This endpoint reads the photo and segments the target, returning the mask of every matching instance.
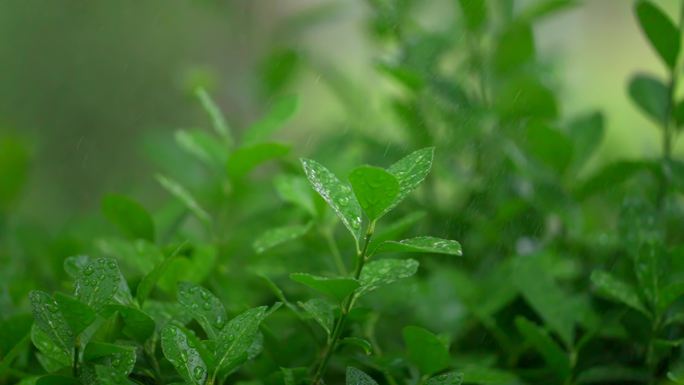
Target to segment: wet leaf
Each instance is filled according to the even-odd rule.
[[[81,272],[75,283],[75,294],[76,298],[91,307],[96,311],[100,311],[103,307],[111,302],[119,289],[122,279],[118,266],[115,260],[110,258],[102,257],[94,260],[87,265]]]
[[[361,228],[361,208],[352,191],[351,187],[341,182],[335,175],[322,165],[315,161],[307,159],[301,159],[302,166],[307,177],[314,190],[326,201],[352,235],[358,244],[360,238]]]
[[[58,347],[59,353],[55,351],[45,343],[38,341],[34,338],[34,344],[45,354],[49,354],[51,358],[62,357],[60,352],[66,355],[68,363],[70,361],[71,353],[74,347],[75,337],[66,319],[60,310],[57,302],[48,294],[42,291],[34,290],[29,293],[29,298],[33,313],[35,325],[43,333],[32,335],[41,340],[43,335],[48,338],[52,345]],[[41,350],[41,345],[49,347],[46,351]]]
[[[346,380],[345,385],[378,385],[378,383],[372,378],[360,370],[353,367],[347,367],[346,374]]]
[[[261,235],[253,242],[252,246],[256,253],[260,254],[272,248],[289,241],[294,240],[303,236],[310,230],[312,224],[308,224],[304,225],[296,225],[284,226],[271,229],[268,230]]]
[[[442,374],[429,378],[425,383],[425,385],[458,385],[462,384],[464,377],[462,373],[458,372],[449,372]]]
[[[389,209],[389,210],[397,205],[402,201],[414,190],[422,183],[429,173],[432,166],[434,155],[434,147],[428,147],[413,152],[391,165],[387,171],[395,176],[399,182],[399,193]]]
[[[187,336],[184,330],[174,325],[168,325],[162,330],[161,337],[161,344],[164,355],[188,384],[203,385],[207,379],[208,369],[192,339]]]
[[[380,218],[390,210],[399,193],[400,187],[398,179],[392,174],[380,168],[368,166],[362,166],[352,171],[349,178],[354,194],[361,207],[370,221],[374,221]]]
[[[428,253],[445,254],[449,255],[462,256],[462,250],[459,242],[453,240],[449,240],[428,236],[417,237],[398,241],[385,241],[378,246],[374,253],[375,254],[386,252]]]
[[[226,313],[222,303],[215,295],[208,290],[198,285],[187,282],[182,282],[178,284],[178,301],[197,321],[208,335],[210,339],[214,339],[219,335],[227,320]]]
[[[298,302],[298,305],[314,320],[324,329],[326,333],[330,336],[333,328],[334,318],[332,305],[326,301],[321,299],[311,299],[305,302]]]
[[[95,321],[96,315],[93,309],[89,306],[75,298],[61,293],[55,293],[54,298],[62,315],[67,322],[73,334],[74,335],[78,335],[82,332]]]
[[[412,259],[401,260],[397,259],[384,259],[373,261],[366,264],[361,272],[360,279],[361,286],[357,294],[359,296],[364,295],[379,288],[393,283],[399,280],[413,276],[417,271],[419,263]]]

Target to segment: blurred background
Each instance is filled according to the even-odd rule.
[[[28,167],[27,181],[14,203],[13,212],[47,228],[56,228],[98,208],[101,195],[110,191],[132,194],[154,209],[154,199],[161,191],[151,175],[170,164],[168,158],[183,156],[174,148],[173,131],[210,124],[191,91],[200,84],[212,94],[237,132],[268,108],[275,94],[294,93],[300,97],[298,114],[279,135],[295,145],[295,155],[305,155],[322,135],[332,131],[349,130],[349,135],[359,135],[357,121],[366,122],[365,129],[390,143],[401,142],[394,120],[382,95],[394,91],[373,65],[384,53],[369,35],[369,7],[362,1],[269,0],[195,1],[174,0],[73,2],[25,0],[0,1],[0,131],[5,143],[0,145],[0,152],[19,151],[11,142],[25,142],[26,154],[20,154],[17,167]],[[538,55],[551,72],[562,104],[561,116],[569,116],[592,107],[604,112],[607,135],[589,169],[610,160],[639,157],[660,151],[659,131],[631,104],[625,91],[629,76],[640,69],[661,75],[665,72],[635,24],[631,3],[623,0],[594,0],[581,3],[534,25]],[[421,22],[426,30],[441,30],[457,17],[456,1],[438,0],[422,8]],[[341,105],[339,88],[349,87],[361,94],[365,115],[351,117]],[[666,0],[658,3],[675,17],[677,2]]]

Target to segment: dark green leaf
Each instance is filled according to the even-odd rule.
[[[528,125],[526,135],[527,140],[526,145],[527,149],[532,156],[542,163],[549,167],[558,174],[562,174],[570,163],[573,156],[573,150],[572,143],[566,135],[558,130],[550,127],[545,124],[537,122],[533,122]]]
[[[569,136],[573,143],[573,163],[576,169],[580,168],[590,159],[592,155],[601,143],[604,133],[604,119],[601,113],[598,112],[578,117],[571,122],[569,126]]]
[[[122,333],[127,336],[135,340],[141,344],[144,344],[152,335],[155,330],[155,322],[149,315],[144,312],[133,307],[118,305],[114,305],[114,307],[121,317],[123,322]]]
[[[596,286],[599,292],[609,298],[627,305],[649,317],[651,317],[650,313],[642,303],[633,287],[615,277],[609,273],[602,271],[594,271],[591,276],[592,283]]]
[[[360,370],[353,367],[347,367],[346,374],[346,380],[345,385],[378,385],[376,381],[372,378]]]
[[[434,334],[427,330],[416,326],[409,326],[403,329],[403,338],[406,346],[408,358],[411,362],[417,366],[421,373],[427,375],[435,373],[444,369],[449,366],[450,358],[448,347]]]
[[[58,303],[47,293],[35,290],[29,293],[29,298],[32,307],[35,324],[51,342],[55,346],[69,358],[74,346],[75,337],[67,321],[61,312]],[[35,345],[40,348],[40,345],[49,346],[46,344],[40,343]]]
[[[485,25],[487,17],[487,2],[484,0],[459,0],[459,4],[465,20],[465,25],[468,30],[473,31],[478,31]]]
[[[61,293],[56,293],[54,297],[62,315],[69,325],[71,330],[74,335],[78,335],[95,321],[96,315],[93,309],[89,306],[75,298]]]
[[[527,342],[536,350],[540,353],[548,366],[558,375],[560,379],[566,379],[570,373],[570,362],[568,356],[558,344],[553,339],[547,332],[535,324],[520,316],[516,318],[515,323],[518,330],[524,337]]]
[[[494,56],[494,67],[498,73],[505,74],[517,69],[532,60],[535,55],[535,44],[533,31],[529,24],[522,22],[518,22],[509,25],[499,37],[496,46]]]
[[[371,343],[367,340],[362,338],[354,337],[347,337],[340,340],[340,345],[351,345],[355,347],[359,348],[367,355],[371,355],[373,350]]]
[[[634,103],[650,118],[660,125],[667,124],[668,116],[669,93],[666,85],[658,79],[649,75],[643,74],[637,74],[630,80],[628,90],[630,96]]]
[[[635,8],[635,12],[642,30],[647,37],[653,47],[665,63],[670,69],[674,68],[676,64],[680,49],[680,31],[666,14],[650,1],[637,1]]]
[[[270,313],[265,305],[260,307],[249,309],[229,321],[223,329],[217,340],[215,351],[216,367],[216,371],[226,368],[231,368],[243,362],[250,357],[249,350],[258,338],[260,324]]]
[[[333,277],[333,278],[317,276],[306,273],[294,273],[289,276],[290,278],[295,281],[303,284],[313,289],[330,296],[339,301],[341,301],[354,291],[359,287],[359,281],[352,278],[340,277]]]
[[[110,194],[104,197],[102,201],[102,210],[105,217],[116,226],[125,234],[133,239],[140,238],[153,241],[155,237],[155,230],[154,223],[151,217],[144,207],[137,202],[125,196],[121,195]]]

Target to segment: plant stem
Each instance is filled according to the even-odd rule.
[[[311,384],[314,385],[321,385],[323,377],[327,368],[328,364],[337,345],[349,313],[353,306],[355,299],[355,293],[352,293],[344,300],[341,309],[341,315],[336,321],[330,338],[323,352],[322,357],[315,371]],[[370,241],[374,232],[375,225],[375,221],[371,221],[368,225],[361,250],[357,253],[356,260],[356,265],[353,278],[359,279],[363,268],[368,258],[367,254]]]
[[[75,343],[74,349],[73,360],[72,373],[74,377],[78,378],[79,374],[79,368],[78,364],[79,360],[79,351],[80,339],[81,338],[77,337]]]

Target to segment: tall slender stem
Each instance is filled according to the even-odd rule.
[[[322,357],[315,371],[311,384],[314,385],[320,385],[321,383],[329,362],[338,343],[348,315],[352,308],[355,300],[355,293],[351,293],[342,303],[340,316],[336,321],[330,338],[323,352]],[[371,221],[368,226],[365,235],[362,248],[358,252],[356,258],[356,265],[353,278],[358,279],[368,258],[368,248],[374,232],[375,225],[375,221]]]

